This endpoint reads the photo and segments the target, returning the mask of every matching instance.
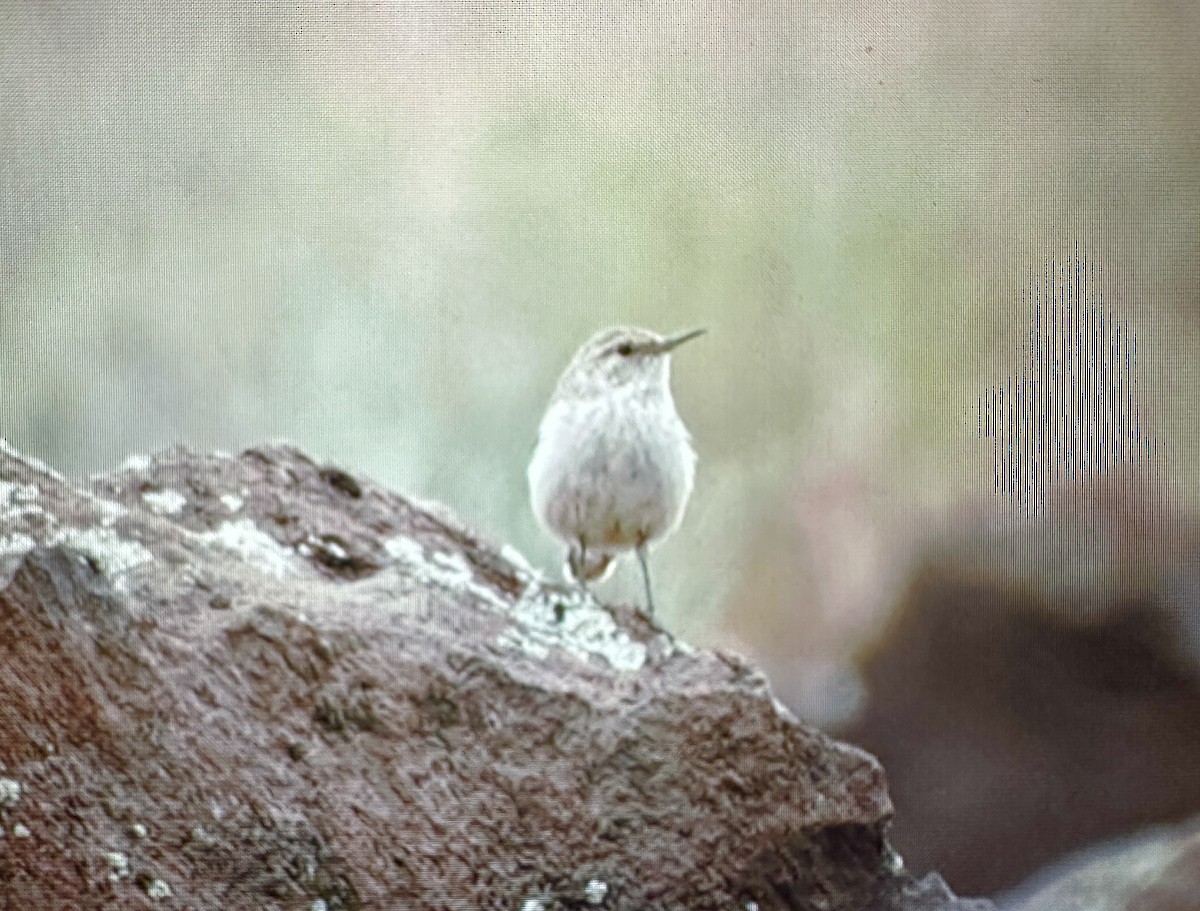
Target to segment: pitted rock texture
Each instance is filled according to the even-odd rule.
[[[903,873],[883,837],[893,810],[875,759],[797,723],[772,697],[763,677],[736,657],[688,649],[631,608],[594,606],[541,578],[508,549],[496,550],[436,507],[421,505],[286,447],[258,448],[234,456],[171,451],[77,485],[5,447],[0,460],[0,908],[21,908],[353,909],[832,909],[977,909],[991,905],[955,899],[935,876],[918,882]]]

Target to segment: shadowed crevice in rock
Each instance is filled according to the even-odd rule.
[[[516,554],[487,544],[439,507],[419,504],[278,445],[231,456],[172,450],[76,486],[9,450],[0,453],[0,778],[0,825],[9,833],[0,852],[0,893],[30,907],[157,907],[164,898],[193,909],[329,908],[471,908],[746,909],[961,909],[976,906],[907,876],[883,840],[893,810],[875,759],[801,725],[775,702],[761,674],[736,657],[698,651],[676,641],[630,607],[599,608],[536,575]]]

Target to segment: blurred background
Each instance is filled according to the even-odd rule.
[[[915,869],[940,868],[958,891],[1001,894],[1065,852],[1200,813],[1200,550],[1194,517],[1200,505],[1200,54],[1200,13],[1190,2],[814,4],[478,2],[0,2],[0,436],[68,473],[91,474],[172,442],[230,450],[275,437],[406,492],[444,501],[482,531],[556,574],[562,557],[529,516],[524,473],[543,408],[570,353],[597,328],[627,322],[665,332],[705,325],[710,333],[675,356],[674,394],[701,456],[696,493],[682,529],[654,557],[661,615],[676,633],[752,656],[799,715],[880,755],[898,805],[897,846]],[[1126,384],[1092,419],[1123,421],[1121,457],[1067,475],[1044,450],[1028,470],[1046,482],[1037,510],[997,491],[997,461],[1023,426],[983,427],[999,389],[1040,374],[1038,308],[1082,263],[1094,278],[1070,306],[1103,311],[1137,346],[1109,346]],[[1031,400],[1066,437],[1090,433],[1043,384]],[[604,594],[637,595],[638,575],[627,567]]]

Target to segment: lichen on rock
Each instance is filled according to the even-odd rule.
[[[776,703],[764,678],[742,660],[678,644],[635,607],[597,604],[547,580],[514,551],[482,540],[442,508],[431,509],[282,445],[229,455],[169,450],[76,485],[8,448],[0,449],[0,705],[0,764],[9,786],[0,813],[32,834],[0,851],[0,891],[23,907],[356,908],[712,908],[959,909],[977,906],[903,872],[885,842],[892,806],[875,759],[801,724]]]

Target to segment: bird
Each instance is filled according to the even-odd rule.
[[[673,350],[707,331],[699,328],[665,337],[645,329],[621,326],[598,331],[579,348],[561,375],[541,422],[527,473],[532,510],[540,525],[568,548],[563,574],[589,594],[588,584],[608,578],[618,558],[633,552],[641,565],[647,613],[653,615],[655,607],[646,550],[674,532],[680,524],[694,485],[696,457],[688,430],[677,412],[670,389],[670,361]]]

